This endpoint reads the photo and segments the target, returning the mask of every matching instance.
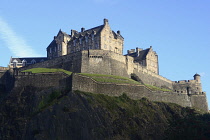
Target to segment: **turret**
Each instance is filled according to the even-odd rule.
[[[200,75],[196,73],[194,76],[194,80],[195,80],[199,83],[201,83],[200,76]]]

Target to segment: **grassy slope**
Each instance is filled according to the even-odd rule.
[[[99,82],[110,83],[124,84],[122,83],[126,84],[140,84],[140,83],[129,78],[119,76],[111,75],[95,74],[83,73],[79,73],[82,75],[90,77],[95,80]]]
[[[63,72],[69,75],[73,74],[72,73],[72,72],[65,70],[61,69],[49,68],[34,68],[30,69],[22,71],[22,72],[26,72],[39,73],[48,73],[51,72],[49,73],[58,72]]]

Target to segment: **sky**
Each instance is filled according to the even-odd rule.
[[[76,1],[70,0],[17,0],[6,0],[1,2],[0,7],[0,66],[7,66],[11,57],[32,57],[46,56],[46,48],[57,34],[60,29],[70,35],[71,28],[80,31],[82,26],[87,29],[104,24],[102,19],[106,18],[109,20],[109,24],[114,31],[120,30],[121,34],[124,38],[124,55],[129,50],[137,47],[146,49],[152,46],[154,50],[158,53],[159,61],[159,70],[161,75],[173,81],[184,80],[189,80],[193,79],[193,75],[198,72],[201,76],[203,91],[207,92],[208,103],[210,107],[210,87],[209,83],[210,75],[210,6],[210,0],[124,0],[80,0]]]

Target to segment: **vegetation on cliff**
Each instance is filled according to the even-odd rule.
[[[152,102],[145,98],[138,100],[132,100],[125,94],[119,97],[112,97],[101,94],[96,94],[78,91],[71,92],[70,90],[66,89],[61,90],[53,88],[51,89],[41,89],[28,86],[23,88],[15,89],[11,92],[9,96],[0,102],[0,139],[23,139],[38,140],[46,139],[55,140],[75,139],[110,140],[117,140],[121,139],[125,140],[154,139],[210,139],[210,134],[209,130],[210,124],[210,114],[204,114],[188,107],[182,107],[178,105],[170,103]]]

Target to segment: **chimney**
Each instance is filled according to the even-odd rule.
[[[85,30],[85,28],[83,26],[81,29],[81,32],[84,32]]]
[[[71,30],[71,37],[73,37],[76,32],[77,34],[77,31],[75,30]]]
[[[108,24],[108,19],[104,18],[104,25]]]
[[[117,33],[118,34],[120,35],[120,30],[118,30]]]

